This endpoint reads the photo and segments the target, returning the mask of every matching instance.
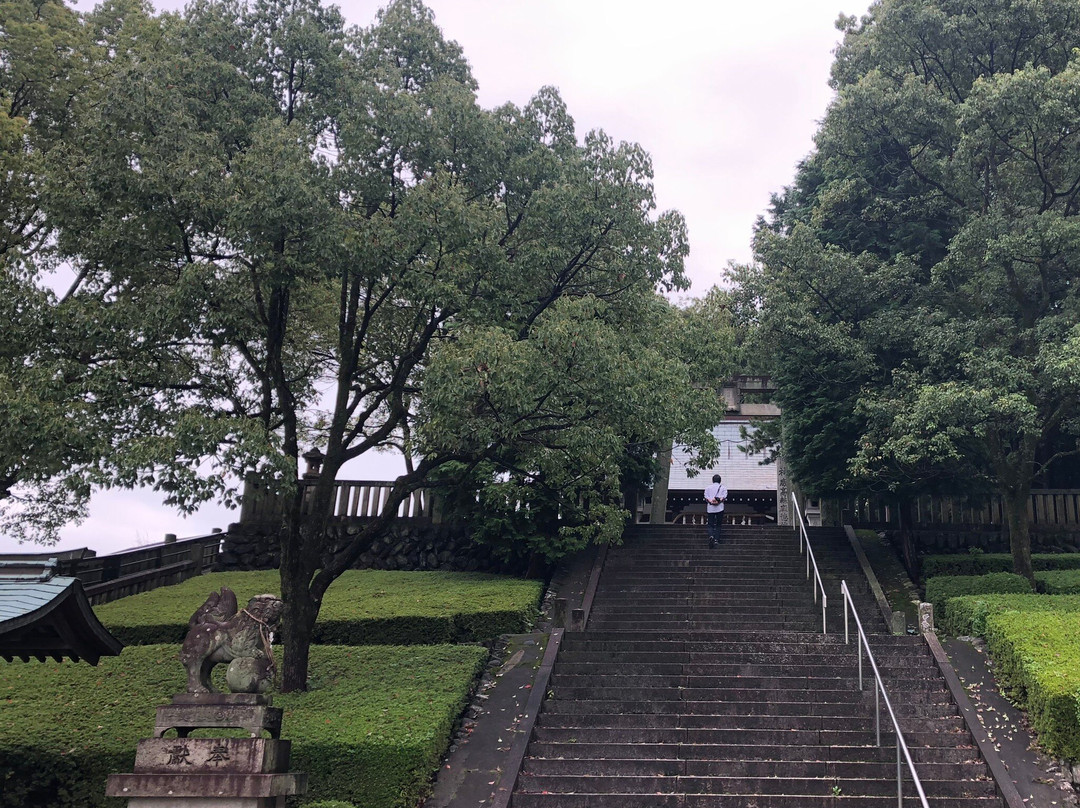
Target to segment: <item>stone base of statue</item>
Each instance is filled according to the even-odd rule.
[[[284,808],[286,797],[306,793],[306,774],[288,773],[291,743],[280,739],[282,709],[272,707],[270,697],[258,694],[234,693],[178,694],[171,704],[158,707],[154,737],[141,740],[138,746],[134,773],[109,775],[106,796],[129,799],[128,808]],[[239,728],[249,734],[247,738],[190,738],[192,730]],[[172,728],[178,733],[176,738],[162,737]]]

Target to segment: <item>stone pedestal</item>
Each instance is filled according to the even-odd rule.
[[[280,739],[282,709],[272,707],[269,696],[254,694],[213,694],[175,695],[172,704],[158,706],[154,737],[139,741],[134,773],[110,775],[105,793],[111,797],[127,798],[129,808],[284,808],[287,796],[300,795],[306,791],[306,775],[288,772],[291,742]],[[250,733],[248,738],[189,738],[190,731],[204,728],[238,728]],[[175,738],[162,737],[170,728],[178,731]],[[265,731],[272,737],[261,737]]]

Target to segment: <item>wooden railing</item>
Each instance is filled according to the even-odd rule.
[[[351,480],[335,482],[331,508],[331,516],[344,519],[364,519],[382,515],[394,485],[392,481]],[[240,522],[268,521],[281,516],[280,500],[264,488],[250,483],[245,486]],[[400,503],[395,514],[399,518],[428,519],[432,517],[431,491],[421,489],[415,491]],[[305,513],[309,511],[305,502]],[[306,489],[310,490],[309,482]]]
[[[382,515],[394,484],[386,481],[336,481],[332,507],[332,516],[342,518],[368,518]],[[414,492],[399,504],[396,514],[397,518],[430,518],[431,514],[430,492],[421,489]]]
[[[913,499],[910,504],[910,519],[913,526],[969,525],[986,526],[1000,526],[1005,524],[1004,509],[1000,495],[973,501],[958,497],[923,496]],[[1065,528],[1080,526],[1080,490],[1044,489],[1031,492],[1027,506],[1028,521],[1032,526]],[[854,525],[877,526],[897,525],[899,521],[895,507],[883,501],[870,498],[860,498],[838,502],[837,506]]]
[[[92,605],[97,605],[130,595],[179,582],[212,569],[216,562],[224,535],[217,533],[149,546],[104,556],[60,560],[58,573],[63,576],[80,578]]]

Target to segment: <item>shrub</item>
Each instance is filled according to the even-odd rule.
[[[283,736],[293,741],[292,768],[309,774],[308,802],[340,798],[359,808],[413,808],[422,797],[448,743],[452,726],[464,707],[471,683],[486,661],[487,651],[476,646],[362,647],[312,647],[310,692],[274,695],[275,705],[284,708]],[[3,720],[0,724],[0,806],[7,808],[121,808],[124,802],[103,797],[107,773],[132,771],[137,740],[151,735],[155,708],[183,689],[186,679],[174,646],[128,647],[119,658],[104,658],[97,667],[69,663],[0,663]]]
[[[343,645],[410,645],[484,641],[502,634],[525,631],[535,616],[543,587],[539,581],[475,573],[357,570],[344,573],[327,591],[312,637],[314,644]],[[255,594],[280,592],[278,572],[274,570],[207,574],[181,583],[125,598],[94,608],[97,615],[115,636],[130,645],[182,642],[190,615],[203,603],[209,593],[227,585],[235,591],[241,606]]]
[[[1025,708],[1042,745],[1051,755],[1074,762],[1080,759],[1080,621],[1080,614],[1007,612],[990,615],[986,621],[987,644],[995,664],[995,673],[1001,686]]]
[[[988,594],[953,597],[947,600],[943,611],[937,615],[943,629],[954,636],[985,636],[985,625],[988,615],[1006,612],[1057,612],[1061,613],[1080,612],[1080,596],[1033,594]]]
[[[1012,573],[1001,572],[978,576],[939,576],[928,579],[925,583],[925,599],[933,604],[936,614],[945,612],[945,601],[950,598],[965,595],[996,593],[1030,593],[1032,589],[1030,582],[1022,576]]]
[[[922,558],[921,571],[924,580],[945,575],[961,576],[966,575],[980,575],[998,572],[1013,572],[1013,562],[1011,554],[1001,553],[988,554],[982,553],[930,555]],[[1080,569],[1080,553],[1066,553],[1064,554],[1032,554],[1032,562],[1034,570],[1053,570]]]
[[[1046,570],[1037,572],[1035,576],[1038,587],[1042,592],[1053,595],[1080,594],[1080,570]]]

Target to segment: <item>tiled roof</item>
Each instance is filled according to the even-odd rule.
[[[105,629],[94,614],[78,579],[53,576],[55,564],[38,560],[0,562],[0,657],[9,661],[17,657],[26,660],[32,657],[42,660],[50,657],[59,661],[66,657],[76,661],[85,660],[95,665],[101,656],[118,655],[124,646]]]

